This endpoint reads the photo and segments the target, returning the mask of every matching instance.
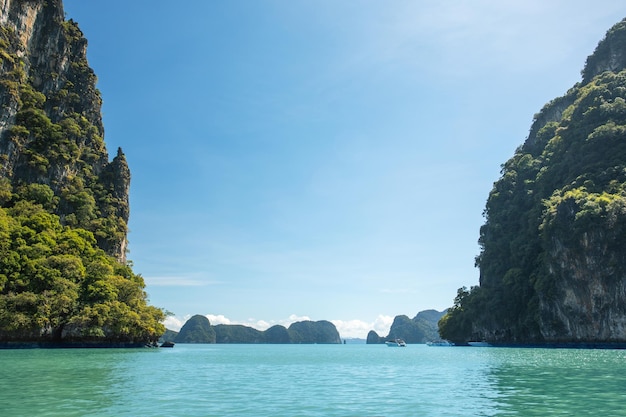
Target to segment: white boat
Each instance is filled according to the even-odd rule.
[[[476,347],[488,347],[492,346],[487,342],[483,341],[469,341],[471,342],[467,342],[469,346]]]
[[[396,339],[394,340],[390,340],[385,342],[385,344],[389,347],[406,347],[406,343],[404,340],[400,339]]]
[[[429,346],[441,346],[446,347],[451,346],[455,346],[454,343],[450,342],[446,340],[438,340],[436,341],[430,341],[426,343]]]

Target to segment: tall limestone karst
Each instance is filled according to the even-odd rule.
[[[86,59],[87,42],[75,22],[64,20],[63,6],[59,0],[41,1],[0,0],[0,107],[0,177],[10,181],[16,193],[23,193],[28,184],[40,184],[51,189],[55,196],[53,212],[59,215],[63,224],[92,231],[102,249],[124,263],[126,255],[130,173],[121,149],[111,163],[103,140],[104,132],[101,116],[101,98],[96,86],[96,78]]]
[[[96,87],[96,78],[86,59],[87,42],[76,23],[65,20],[62,0],[0,0],[0,341],[46,340],[61,341],[102,341],[139,342],[156,339],[163,331],[161,310],[147,305],[143,279],[134,274],[126,262],[130,172],[121,148],[110,163],[104,140],[100,94]]]
[[[503,166],[501,176],[489,195],[485,211],[486,222],[480,231],[481,252],[476,260],[480,270],[480,286],[459,289],[454,305],[439,323],[441,336],[458,342],[481,339],[497,343],[536,343],[609,344],[626,342],[626,18],[609,30],[592,55],[588,56],[581,80],[564,95],[550,102],[536,115],[527,140]]]

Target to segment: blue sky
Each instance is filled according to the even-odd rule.
[[[371,328],[386,336],[394,316],[450,307],[459,287],[478,284],[478,271],[474,266],[484,205],[501,166],[525,140],[535,112],[578,82],[586,58],[611,26],[626,16],[626,6],[615,0],[444,1],[228,0],[188,0],[181,2],[154,0],[65,0],[66,17],[77,21],[89,42],[87,59],[99,78],[107,147],[112,156],[121,145],[131,168],[130,258],[146,282],[151,303],[175,313],[166,324],[176,330],[190,314],[206,314],[213,323],[238,323],[260,328],[306,319],[334,321],[342,337],[364,337]]]

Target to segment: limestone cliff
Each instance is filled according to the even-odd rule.
[[[0,143],[0,179],[8,180],[14,194],[18,196],[27,194],[26,188],[32,184],[44,185],[53,191],[54,199],[49,208],[67,225],[86,229],[93,232],[101,248],[121,261],[125,262],[127,225],[129,214],[129,198],[130,172],[121,149],[111,163],[104,142],[104,131],[101,116],[101,98],[96,86],[96,78],[86,59],[87,42],[75,21],[65,21],[61,0],[0,0]]]
[[[373,330],[368,333],[366,341],[367,344],[374,344],[383,343],[388,340],[402,339],[407,343],[412,344],[427,343],[427,342],[440,339],[438,331],[437,324],[440,319],[445,313],[445,311],[439,312],[435,310],[425,310],[420,312],[412,319],[405,315],[400,315],[396,316],[390,328],[389,333],[386,337],[381,337]]]
[[[551,101],[536,115],[527,140],[502,167],[502,174],[489,195],[485,211],[486,221],[480,232],[481,254],[476,258],[480,271],[480,286],[459,289],[454,306],[440,323],[441,336],[460,342],[482,338],[496,343],[599,344],[626,343],[626,19],[613,26],[589,57],[582,72],[582,81],[573,86],[565,95]]]
[[[0,0],[0,348],[30,346],[61,347],[143,346],[154,343],[165,330],[162,322],[166,315],[161,309],[148,305],[144,279],[135,273],[125,259],[129,200],[130,172],[124,155],[120,149],[111,163],[104,143],[100,94],[96,88],[96,78],[86,59],[87,42],[75,22],[65,21],[61,0]]]

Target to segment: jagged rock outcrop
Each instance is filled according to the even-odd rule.
[[[129,197],[130,172],[121,149],[111,163],[103,140],[104,132],[101,116],[101,98],[96,86],[96,77],[86,60],[87,41],[74,21],[65,21],[61,0],[0,0],[0,112],[0,179],[7,179],[17,193],[24,185],[39,184],[49,187],[55,195],[54,213],[60,216],[63,223],[73,227],[79,227],[93,232],[101,248],[121,261],[125,262],[127,225],[129,216]]]
[[[486,221],[480,232],[481,252],[476,261],[480,269],[480,286],[459,289],[454,306],[440,324],[442,336],[457,342],[481,339],[503,344],[575,344],[594,345],[626,343],[626,197],[626,19],[613,26],[588,59],[582,73],[582,79],[563,96],[552,101],[535,117],[528,139],[503,166],[501,178],[494,184],[485,209]]]
[[[328,321],[321,320],[323,321],[304,321],[292,323],[287,329],[292,343],[305,344],[309,343],[326,344],[337,344],[341,343],[340,336],[334,324]]]
[[[174,341],[177,343],[188,343],[207,344],[216,343],[216,333],[208,318],[202,315],[195,315],[188,319],[177,334]]]
[[[367,335],[366,340],[366,344],[375,344],[384,343],[385,339],[380,337],[376,331],[372,330],[370,330]]]
[[[438,326],[438,322],[445,313],[445,311],[439,312],[435,310],[426,310],[420,312],[412,319],[405,315],[400,315],[395,317],[391,327],[389,333],[386,337],[381,337],[374,331],[369,331],[366,342],[368,344],[374,344],[383,343],[388,340],[401,339],[410,344],[417,344],[439,339]]]
[[[626,32],[624,29],[626,19],[617,24],[607,32],[604,39],[599,43],[592,55],[587,58],[582,74],[583,79],[581,83],[585,84],[590,83],[594,77],[598,76],[605,72],[609,72],[618,73],[626,68]]]

